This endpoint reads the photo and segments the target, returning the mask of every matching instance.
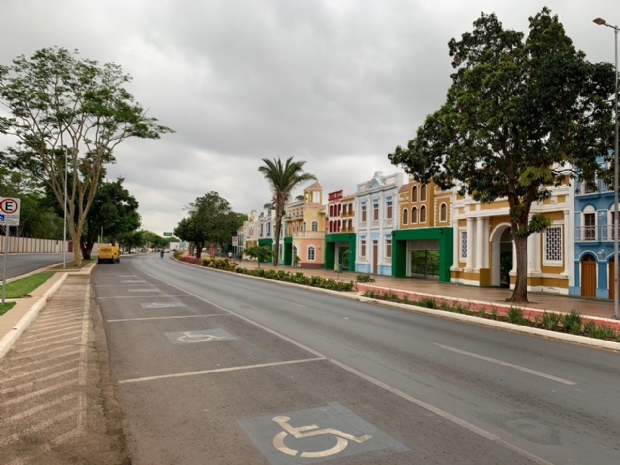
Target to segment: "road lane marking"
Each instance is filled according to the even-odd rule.
[[[22,437],[47,428],[50,426],[63,420],[69,418],[77,413],[77,409],[74,408],[45,421],[37,424],[33,426],[20,430],[19,432],[7,437],[0,440],[0,445],[5,445],[20,439]]]
[[[576,383],[571,381],[541,372],[492,358],[476,354],[452,347],[437,343],[432,343],[441,348],[470,357],[475,358],[499,365],[506,367],[512,368],[516,370],[531,374],[548,379],[568,385],[575,385]]]
[[[325,360],[325,357],[317,357],[313,358],[295,360],[251,365],[235,367],[199,371],[178,373],[145,377],[122,380],[118,381],[119,384],[124,384],[141,382],[162,379],[182,377],[218,373],[222,373],[240,371],[261,368],[295,364]]]
[[[155,288],[141,288],[137,289],[127,289],[128,292],[164,292],[159,289]],[[126,287],[128,286],[123,286]]]
[[[131,296],[97,296],[97,300],[104,299],[117,299],[138,298],[146,298],[146,296],[137,295],[133,295]],[[155,296],[148,296],[149,299],[158,298],[181,297],[185,297],[192,296],[191,294],[187,294],[177,295],[165,294],[167,295]]]
[[[65,339],[53,342],[44,342],[34,346],[30,347],[17,349],[15,353],[24,353],[43,348],[49,348],[49,347],[75,340],[75,339],[80,338],[80,334],[70,337],[66,337]],[[31,341],[34,342],[36,341]]]
[[[3,395],[13,392],[18,391],[25,388],[31,387],[38,383],[52,379],[64,376],[71,373],[77,372],[79,368],[75,367],[61,372],[54,373],[50,375],[40,378],[8,388],[0,390],[0,394]]]
[[[22,341],[21,344],[22,346],[26,344],[31,344],[39,342],[47,341],[53,339],[55,339],[73,334],[78,333],[82,330],[80,329],[78,330],[74,330],[66,332],[65,333],[56,335],[42,338],[33,338],[29,340]]]
[[[77,344],[68,344],[48,351],[43,351],[26,355],[25,355],[18,357],[14,357],[10,360],[15,361],[35,357],[52,352],[57,352],[61,350],[65,350],[68,348],[75,348]]]
[[[198,315],[175,316],[159,317],[132,318],[124,319],[118,319],[106,320],[108,323],[113,322],[139,321],[156,320],[174,319],[193,318],[207,317],[218,316],[236,316],[229,313],[218,313],[220,314]]]
[[[420,407],[437,415],[497,444],[530,460],[539,465],[555,465],[540,457],[516,446],[502,439],[498,436],[434,406],[414,397],[375,378],[334,359],[327,356],[307,346],[279,333],[233,311],[227,309],[209,300],[194,294],[190,293],[179,287],[157,277],[141,269],[138,265],[134,265],[145,274],[160,281],[201,300],[222,310],[230,313],[245,321],[303,349],[313,354],[326,360],[339,367]]]
[[[22,369],[29,366],[36,365],[49,362],[49,361],[78,354],[80,350],[76,351],[70,352],[58,355],[40,360],[38,360],[19,365],[10,367],[2,368],[7,372],[18,370]]]
[[[77,321],[69,325],[62,325],[62,329],[60,326],[49,328],[42,332],[35,330],[30,331],[28,337],[25,339],[29,341],[39,338],[41,336],[47,336],[51,334],[62,333],[67,332],[79,327],[81,323],[77,322]]]
[[[77,380],[73,379],[72,380],[66,381],[41,390],[31,392],[22,396],[7,400],[4,401],[4,406],[6,406],[21,402],[38,396],[46,393],[51,392],[76,383]]]
[[[5,426],[5,424],[11,422],[21,420],[25,418],[38,412],[62,403],[73,398],[77,396],[77,393],[74,392],[48,402],[43,404],[38,405],[30,409],[23,411],[5,419],[0,424],[1,425]]]
[[[58,367],[78,362],[76,359],[70,359],[62,362],[46,366],[42,368],[37,369],[25,372],[20,372],[20,373],[0,380],[0,381],[4,382],[8,382],[39,373],[58,368]]]

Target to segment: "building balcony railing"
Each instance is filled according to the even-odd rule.
[[[614,240],[614,225],[602,225],[600,226],[584,226],[575,228],[575,242],[596,242],[600,241],[605,242]]]
[[[349,228],[344,228],[344,227],[339,231],[342,233],[351,233],[355,232],[355,229],[353,227]]]
[[[360,228],[366,228],[367,226],[367,221],[361,221],[359,225]]]
[[[385,218],[384,226],[387,227],[393,227],[394,223],[394,219],[392,218],[387,218],[386,220]]]
[[[342,212],[342,214],[340,216],[343,218],[352,218],[356,215],[355,214],[354,212]]]
[[[372,220],[371,223],[371,227],[374,228],[378,228],[379,226],[379,220]]]
[[[293,233],[293,237],[296,238],[313,238],[320,239],[325,237],[325,232],[323,231],[298,231]]]

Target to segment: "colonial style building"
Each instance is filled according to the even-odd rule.
[[[396,277],[434,278],[444,282],[451,282],[450,270],[453,258],[453,231],[451,221],[451,212],[454,193],[450,191],[443,191],[432,182],[426,185],[415,181],[410,176],[409,183],[402,186],[398,194],[399,216],[399,229],[393,232],[393,245],[392,274]]]
[[[575,182],[574,213],[574,254],[572,262],[573,271],[570,286],[570,294],[609,299],[614,299],[614,232],[613,228],[615,207],[613,187],[609,187],[601,181],[597,180],[597,189],[589,189],[583,184]]]
[[[244,230],[243,234],[244,238],[244,248],[249,248],[258,245],[259,233],[259,227],[257,214],[256,210],[252,210],[249,215],[243,226]]]
[[[355,195],[345,196],[344,191],[340,190],[328,194],[327,217],[327,234],[325,238],[325,269],[334,269],[334,265],[342,265],[343,270],[355,270],[355,261],[356,239],[354,224],[355,210]]]
[[[453,207],[452,226],[454,230],[453,243],[454,257],[451,271],[453,282],[483,286],[502,286],[514,288],[516,274],[516,253],[510,228],[508,200],[500,200],[487,204],[477,202],[468,196],[464,197],[457,195]],[[573,262],[572,229],[572,188],[568,184],[552,189],[551,197],[531,206],[531,214],[542,214],[553,222],[543,233],[532,234],[528,239],[528,267],[527,274],[528,290],[533,291],[568,294],[570,270]]]
[[[286,236],[284,240],[284,265],[295,263],[295,257],[299,257],[299,266],[306,268],[324,268],[324,250],[325,228],[326,223],[323,202],[323,190],[319,182],[314,183],[303,190],[303,200],[287,203],[285,220],[286,226]]]
[[[273,235],[275,232],[275,211],[271,210],[266,211],[268,212],[261,212],[258,218],[258,230],[259,234],[258,245],[263,246],[270,247],[268,248],[273,249],[274,240]]]
[[[358,184],[355,196],[355,202],[357,206],[357,224],[356,228],[357,240],[356,271],[360,272],[387,275],[392,275],[392,231],[398,228],[398,193],[403,183],[403,173],[396,173],[386,176],[381,172],[376,172],[368,182]]]

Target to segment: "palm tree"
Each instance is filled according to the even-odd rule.
[[[275,207],[275,242],[274,265],[277,266],[279,261],[279,248],[280,234],[285,205],[290,199],[292,190],[301,184],[311,180],[316,180],[316,177],[312,174],[304,172],[303,167],[306,161],[293,161],[293,157],[288,158],[284,165],[279,157],[272,160],[266,159],[262,159],[264,165],[259,167],[258,171],[262,173],[269,183],[273,193],[273,203]]]

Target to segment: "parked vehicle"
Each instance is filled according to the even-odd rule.
[[[98,264],[104,263],[102,262],[107,261],[111,263],[120,263],[120,249],[118,246],[108,245],[100,245],[98,253]]]

